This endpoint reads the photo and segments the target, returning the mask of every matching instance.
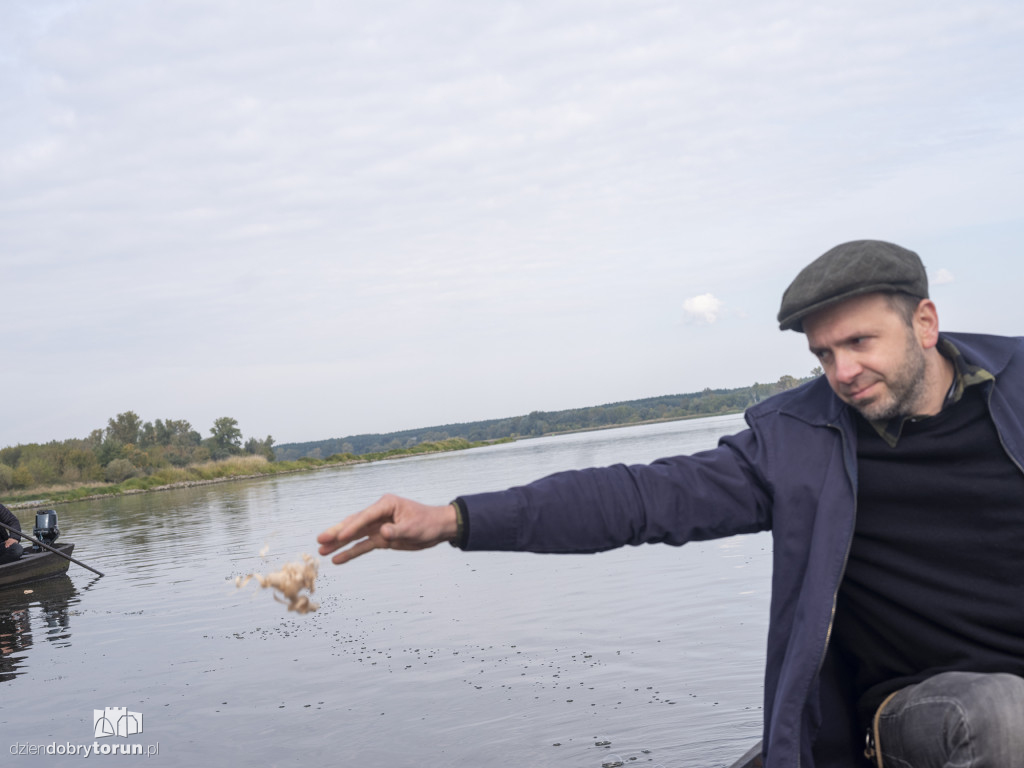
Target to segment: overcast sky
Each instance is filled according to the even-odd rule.
[[[1,446],[82,437],[127,409],[144,419],[186,419],[207,436],[215,417],[234,416],[246,437],[271,435],[280,443],[514,415],[806,375],[814,365],[801,335],[776,330],[780,293],[803,265],[837,243],[860,238],[888,239],[919,252],[929,270],[943,328],[1019,335],[1024,327],[1024,5],[1015,0],[805,2],[615,0],[330,2],[326,0],[4,0],[0,5],[0,268],[3,327]]]

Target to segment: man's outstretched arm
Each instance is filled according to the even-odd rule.
[[[452,540],[458,535],[457,514],[455,505],[431,506],[389,494],[363,510],[348,517],[317,536],[321,556],[340,550],[331,560],[336,564],[342,564],[375,549],[417,550],[429,548],[443,542]]]

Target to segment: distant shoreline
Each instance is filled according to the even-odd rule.
[[[796,387],[819,374],[816,368],[807,379],[784,375],[775,383],[755,383],[746,387],[727,389],[705,389],[699,392],[658,396],[554,411],[534,411],[519,416],[435,425],[382,433],[365,433],[301,442],[287,442],[273,445],[274,454],[278,460],[294,460],[304,457],[321,457],[343,452],[361,455],[395,446],[409,445],[446,438],[459,438],[478,441],[515,437],[520,439],[662,421],[672,421],[738,413],[780,392]]]
[[[24,499],[29,495],[34,495],[31,490],[18,496],[18,500],[4,503],[11,510],[54,506],[60,504],[208,485],[239,480],[247,480],[333,468],[373,463],[382,461],[463,450],[511,441],[495,441],[475,443],[457,439],[435,443],[426,443],[406,449],[392,451],[385,455],[375,454],[364,456],[341,456],[335,460],[325,459],[321,460],[305,459],[283,462],[268,462],[261,464],[261,471],[240,471],[215,477],[198,477],[167,483],[139,486],[140,479],[130,480],[125,483],[100,486],[85,484],[73,489],[47,492],[40,489],[38,498]],[[212,462],[212,466],[232,463],[232,458],[221,462]],[[94,493],[86,492],[95,489]]]
[[[275,472],[257,473],[242,475],[234,475],[215,478],[179,481],[173,483],[146,488],[128,488],[115,491],[102,492],[71,498],[47,498],[15,502],[4,504],[11,510],[62,504],[122,496],[141,494],[214,484],[240,480],[253,479],[293,473],[313,471],[329,467],[346,466],[340,462],[314,467],[291,469],[285,469]]]
[[[366,458],[355,456],[329,460],[302,459],[284,462],[267,462],[264,471],[233,474],[215,477],[189,479],[145,487],[131,487],[132,480],[123,484],[97,487],[86,485],[64,491],[59,491],[34,499],[24,499],[4,504],[11,510],[48,507],[74,502],[181,489],[229,482],[364,464],[423,455],[438,454],[525,440],[646,425],[741,414],[743,409],[715,414],[690,415],[674,418],[662,418],[551,432],[542,435],[517,437],[500,440],[473,443],[463,440],[442,441],[436,444],[421,444],[423,448],[397,449],[387,455],[367,454]],[[79,490],[97,488],[97,492],[79,495]],[[445,442],[458,444],[443,448]]]
[[[550,432],[537,436],[527,436],[516,439],[535,439],[554,436],[606,430],[653,424],[721,417],[745,413],[744,409],[711,414],[688,415],[679,417],[670,417],[615,424],[559,431]]]

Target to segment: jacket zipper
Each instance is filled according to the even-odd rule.
[[[851,485],[854,498],[853,523],[847,542],[839,578],[834,589],[828,625],[824,645],[814,674],[811,679],[811,683],[820,676],[831,640],[837,605],[838,593],[845,574],[853,541],[853,534],[856,523],[857,489],[855,480],[849,465],[847,455],[847,438],[842,428],[836,424],[829,423],[829,427],[835,429],[839,434],[841,439],[844,468]],[[802,750],[798,739],[797,748],[797,768],[800,768],[802,760]]]

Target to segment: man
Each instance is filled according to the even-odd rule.
[[[319,535],[320,552],[341,563],[377,548],[421,549],[447,540],[465,549],[591,552],[629,544],[664,542],[672,544],[772,529],[775,561],[766,666],[763,746],[766,766],[863,766],[866,758],[885,766],[1024,766],[1024,541],[1024,339],[939,333],[937,309],[928,296],[926,272],[917,254],[887,242],[858,241],[837,246],[806,267],[784,293],[779,314],[780,329],[802,332],[826,375],[748,409],[746,431],[722,439],[715,450],[638,466],[563,472],[508,491],[464,496],[445,506],[428,506],[389,495]]]
[[[0,535],[2,542],[0,549],[0,564],[16,561],[22,557],[23,549],[19,542],[21,527],[20,522],[14,514],[4,505],[0,503]]]

